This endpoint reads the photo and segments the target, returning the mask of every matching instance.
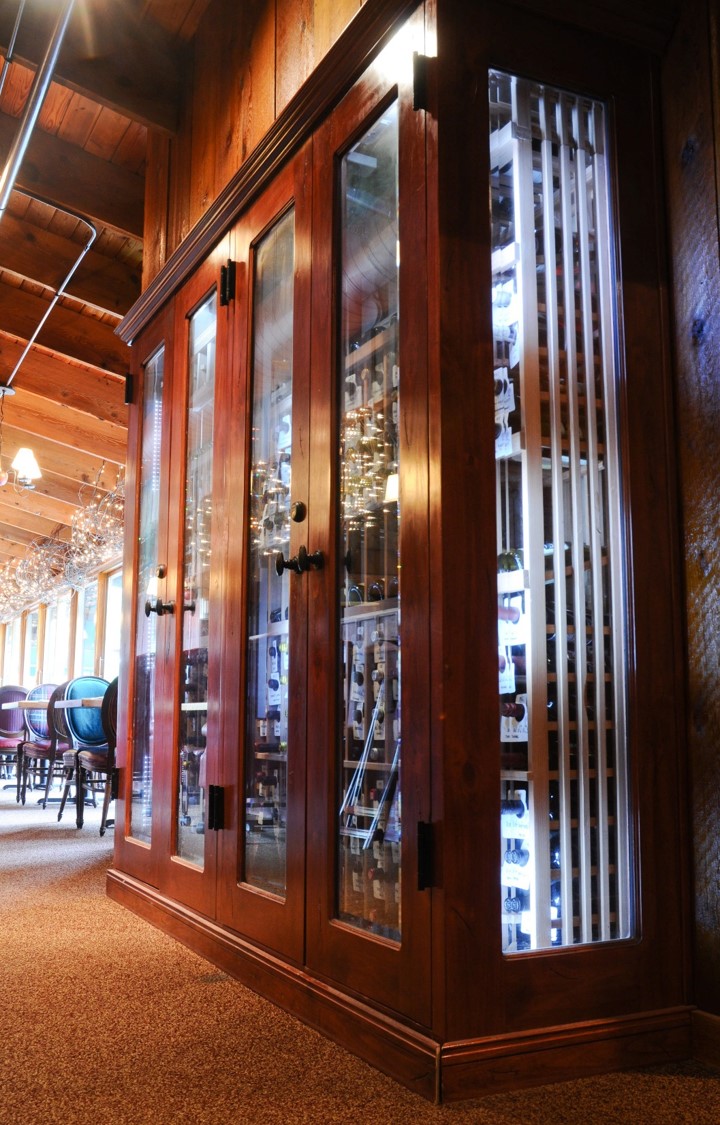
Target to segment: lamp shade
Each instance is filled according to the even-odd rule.
[[[31,449],[22,446],[18,451],[12,462],[12,468],[16,470],[19,482],[30,482],[39,479],[42,475],[35,457]]]

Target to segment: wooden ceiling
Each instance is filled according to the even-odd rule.
[[[113,489],[125,464],[127,432],[125,380],[130,354],[114,330],[141,292],[145,154],[149,129],[171,134],[176,129],[187,47],[210,0],[76,0],[56,66],[0,224],[0,386],[10,383],[15,394],[3,397],[1,467],[7,470],[19,446],[32,447],[43,474],[34,491],[17,491],[11,482],[0,488],[0,564],[24,557],[33,542],[42,537],[68,538],[72,513],[97,483],[103,489]],[[16,139],[26,101],[65,0],[1,0],[0,7],[0,172]],[[54,299],[55,303],[23,360],[16,366]],[[87,243],[92,242],[66,286],[65,281]]]

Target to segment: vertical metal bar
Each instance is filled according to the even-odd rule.
[[[630,888],[631,872],[626,714],[627,702],[626,666],[626,647],[622,515],[619,442],[617,430],[617,353],[618,341],[615,329],[617,318],[614,284],[613,246],[605,137],[605,120],[600,106],[596,105],[593,113],[594,157],[593,165],[596,206],[599,335],[602,361],[602,388],[605,405],[606,485],[608,520],[609,612],[610,616],[615,737],[615,806],[617,845],[617,900],[618,928],[616,936],[629,936],[631,923],[630,910]],[[603,648],[596,655],[596,665],[604,667],[604,635]]]
[[[585,383],[587,430],[587,481],[589,514],[588,529],[591,588],[591,625],[595,658],[593,682],[588,678],[588,688],[593,685],[596,742],[597,830],[597,882],[599,921],[599,938],[606,940],[611,936],[608,833],[609,820],[608,797],[607,727],[604,662],[599,661],[600,647],[604,648],[602,549],[604,534],[600,476],[595,371],[594,323],[591,298],[593,273],[589,246],[594,236],[597,257],[598,234],[597,224],[590,221],[592,202],[587,189],[587,177],[592,175],[584,113],[581,104],[574,107],[575,131],[578,139],[578,225],[580,260],[583,347],[585,358]]]
[[[580,360],[577,333],[577,313],[575,283],[575,237],[578,233],[577,218],[578,169],[577,156],[577,140],[573,132],[571,112],[574,99],[569,94],[560,94],[558,106],[558,119],[561,136],[561,174],[564,298],[565,304],[569,441],[568,463],[572,530],[572,551],[571,555],[575,638],[575,680],[577,751],[576,770],[578,867],[577,890],[581,942],[592,941],[592,910],[591,883],[589,743],[587,722],[583,702],[587,671],[584,572],[583,460],[580,436],[580,418],[578,384]],[[563,870],[563,889],[567,884],[567,873]]]
[[[531,87],[529,82],[514,78],[512,84],[513,116],[513,161],[517,286],[520,309],[519,325],[520,391],[523,415],[523,460],[522,499],[526,529],[524,564],[529,577],[526,608],[530,624],[526,647],[529,712],[528,767],[532,777],[532,789],[528,793],[531,819],[537,840],[546,841],[549,821],[547,740],[547,700],[544,544],[540,385],[535,234],[534,167],[532,140]],[[532,911],[533,929],[531,943],[546,947],[550,942],[550,884],[547,852],[544,846],[533,848]]]
[[[555,672],[558,748],[559,825],[561,864],[562,944],[572,944],[572,863],[570,775],[570,726],[569,685],[567,675],[567,614],[565,542],[566,536],[564,503],[561,380],[561,342],[556,243],[555,167],[557,162],[552,152],[556,135],[552,92],[546,89],[540,96],[540,104],[545,295],[548,361],[548,386],[550,431],[549,466],[553,551],[553,589],[555,616]]]
[[[5,164],[0,175],[0,220],[4,213],[41,107],[49,86],[74,4],[74,0],[67,0],[62,8],[44,58],[36,74],[26,102],[18,131],[6,158]]]

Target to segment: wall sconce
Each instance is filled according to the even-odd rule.
[[[27,447],[22,447],[18,451],[11,464],[11,469],[15,470],[16,478],[16,484],[25,489],[32,489],[36,486],[34,482],[42,477],[42,474],[32,450]]]
[[[42,475],[35,457],[31,450],[26,447],[19,449],[11,465],[10,471],[3,469],[1,460],[2,450],[2,434],[4,418],[4,406],[6,396],[15,395],[14,389],[8,386],[0,386],[0,487],[6,485],[14,473],[13,484],[16,491],[35,488],[34,481],[40,479]]]

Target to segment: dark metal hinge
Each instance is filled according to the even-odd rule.
[[[224,829],[224,787],[211,784],[208,788],[208,829],[216,831]]]
[[[413,110],[429,110],[429,89],[430,69],[432,61],[429,56],[423,55],[418,52],[413,52]]]
[[[119,791],[119,768],[115,767],[111,772],[110,787],[111,785],[111,800],[117,800]]]
[[[434,884],[434,834],[432,822],[418,822],[417,829],[417,872],[418,890],[425,890],[431,888]]]
[[[227,263],[221,267],[220,274],[220,306],[226,306],[235,296],[236,263],[229,258]]]

